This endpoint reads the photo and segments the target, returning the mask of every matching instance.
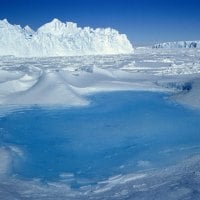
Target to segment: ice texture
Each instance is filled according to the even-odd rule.
[[[109,28],[99,28],[95,29],[88,27],[82,28],[78,27],[76,23],[70,22],[64,23],[56,19],[40,27],[37,31],[33,31],[29,26],[22,27],[18,25],[12,25],[6,20],[0,20],[0,55],[12,55],[18,57],[43,57],[66,56],[84,55],[121,54],[128,54],[133,53],[133,47],[127,38],[126,34],[121,34],[116,30]]]
[[[43,105],[51,105],[56,104],[70,106],[84,106],[89,104],[87,95],[99,92],[120,91],[128,90],[137,91],[153,91],[172,92],[178,100],[183,99],[180,101],[200,107],[199,93],[200,87],[199,81],[200,63],[199,51],[196,49],[188,49],[170,50],[162,49],[158,50],[145,48],[147,49],[136,49],[135,54],[129,55],[86,56],[78,57],[32,58],[20,58],[5,56],[0,58],[0,104],[3,105],[32,105],[36,104]]]
[[[199,133],[200,127],[200,112],[192,111],[165,100],[166,96],[159,93],[139,92],[113,92],[90,96],[94,103],[92,106],[73,108],[54,107],[53,109],[40,108],[36,106],[25,109],[19,109],[0,117],[0,199],[11,200],[19,200],[23,199],[30,200],[55,200],[116,199],[157,199],[166,200],[171,199],[198,200],[200,196],[200,159],[199,155],[200,149],[200,137]]]
[[[200,108],[200,52],[197,48],[191,49],[184,48],[176,49],[165,49],[137,48],[134,54],[130,55],[84,56],[80,57],[28,58],[18,58],[10,56],[0,57],[0,103],[2,108],[9,107],[10,111],[5,109],[5,113],[19,108],[16,108],[10,104],[23,105],[48,104],[52,105],[59,104],[70,106],[84,106],[89,104],[89,100],[88,95],[99,92],[120,91],[124,90],[141,91],[149,91],[170,92],[171,98],[181,103],[194,106]],[[90,184],[76,189],[70,187],[69,183],[74,177],[74,173],[61,173],[59,181],[48,181],[44,183],[39,179],[21,179],[16,173],[16,176],[10,176],[12,169],[16,169],[28,156],[27,152],[21,144],[16,142],[14,145],[10,143],[2,143],[3,139],[9,139],[7,132],[1,128],[0,133],[1,142],[0,149],[0,199],[10,200],[17,199],[36,200],[93,199],[110,199],[133,199],[137,200],[144,199],[175,200],[179,199],[186,200],[190,199],[195,200],[200,199],[200,159],[199,154],[185,160],[179,164],[159,170],[155,169],[128,174],[120,174],[116,176],[110,176],[94,185]],[[172,155],[178,150],[184,152],[187,148],[195,150],[200,146],[180,147],[174,149],[168,148],[158,152],[160,154]],[[147,159],[140,159],[136,164],[140,168],[151,167],[152,162]],[[7,128],[12,127],[14,131],[16,126],[11,126],[8,122],[8,117],[1,108],[0,116],[5,115],[2,122]],[[178,122],[182,117],[187,121],[188,114],[182,114],[173,121],[179,126]],[[151,121],[148,111],[143,117],[147,123]],[[116,127],[119,131],[121,136],[123,136],[124,127]],[[91,148],[91,145],[84,145],[84,141],[81,137],[81,143],[84,148]],[[25,27],[26,32],[31,35],[33,31],[29,27]],[[103,124],[112,131],[113,127],[107,122]],[[190,139],[199,142],[198,138],[189,134]],[[41,28],[41,32],[49,31],[48,26]],[[183,141],[189,141],[181,137],[182,132],[176,131],[177,135],[183,139]],[[198,127],[191,123],[193,130],[199,130]],[[164,110],[159,108],[160,114],[166,114]],[[116,138],[109,135],[111,141],[116,141]],[[171,143],[176,134],[172,137],[168,137]],[[132,149],[136,145],[130,146],[128,145],[127,149]],[[159,123],[150,123],[150,125],[158,126]],[[117,103],[116,98],[109,104]],[[165,120],[163,124],[170,130]],[[65,134],[64,136],[66,140],[71,141]],[[16,134],[17,138],[20,139],[20,134]],[[37,127],[34,121],[31,125]],[[84,138],[94,139],[84,135]],[[146,126],[141,126],[141,128],[149,128]],[[38,117],[36,117],[36,122],[39,122]],[[183,124],[188,127],[188,122]],[[15,123],[18,128],[20,123]],[[129,136],[126,141],[131,141]],[[115,150],[112,154],[116,157]],[[24,112],[20,108],[18,112]],[[88,125],[94,122],[88,121]],[[26,134],[28,138],[33,136]],[[153,137],[156,141],[159,137]],[[101,131],[102,127],[96,130]],[[130,98],[132,103],[134,98]],[[181,106],[180,110],[185,110]],[[61,125],[61,129],[66,130]],[[106,140],[102,140],[104,145]],[[149,146],[154,146],[152,142]],[[119,169],[123,169],[123,164]],[[189,108],[188,113],[192,112]],[[50,137],[49,132],[46,136]],[[50,148],[54,151],[51,144]],[[43,119],[47,121],[48,117]],[[73,128],[68,130],[72,132]],[[161,135],[163,139],[163,131]],[[149,144],[143,143],[145,146]],[[185,131],[184,127],[180,126]],[[105,104],[101,106],[104,108]]]

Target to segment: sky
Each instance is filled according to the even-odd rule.
[[[200,0],[0,0],[0,19],[7,18],[10,23],[15,24],[19,24],[23,26],[28,25],[35,30],[43,24],[49,22],[54,18],[58,18],[62,21],[72,21],[77,23],[80,27],[89,26],[94,28],[101,27],[111,27],[117,29],[121,33],[125,33],[131,42],[137,45],[148,45],[159,42],[183,40],[200,40]]]

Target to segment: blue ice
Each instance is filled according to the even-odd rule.
[[[102,180],[114,175],[130,173],[137,171],[146,170],[153,168],[160,168],[177,162],[182,158],[198,153],[200,149],[200,112],[182,106],[170,101],[167,94],[147,92],[112,92],[90,96],[91,105],[84,107],[70,107],[72,108],[57,107],[51,109],[34,106],[28,109],[17,110],[0,118],[1,138],[1,145],[15,145],[22,149],[25,153],[25,158],[22,163],[14,168],[12,173],[22,178],[39,178],[44,181],[55,180],[59,180],[61,174],[66,173],[73,174],[72,187],[78,187],[85,184],[92,183]]]

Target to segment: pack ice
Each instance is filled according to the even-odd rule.
[[[200,107],[200,101],[199,92],[200,84],[199,77],[200,69],[199,50],[195,49],[168,50],[164,49],[160,50],[154,49],[141,49],[136,48],[134,54],[128,55],[84,56],[67,57],[21,58],[6,56],[0,57],[0,105],[54,105],[81,106],[88,105],[89,103],[87,96],[98,92],[123,91],[148,91],[171,92],[178,95],[177,97],[182,102],[196,107]]]
[[[133,53],[133,49],[132,45],[127,38],[126,34],[121,34],[116,30],[109,28],[102,29],[100,28],[95,29],[88,27],[83,28],[77,27],[77,23],[68,22],[64,23],[56,19],[40,27],[37,31],[33,31],[29,26],[23,28],[19,25],[12,25],[5,19],[0,21],[0,56],[11,55],[18,57],[44,57],[84,55],[121,54]]]

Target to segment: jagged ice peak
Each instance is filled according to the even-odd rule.
[[[18,25],[12,25],[5,19],[0,21],[0,56],[8,55],[12,55],[20,57],[37,57],[60,56],[100,55],[107,54],[128,54],[133,53],[133,47],[127,38],[126,34],[120,34],[117,30],[109,28],[99,28],[95,29],[88,27],[82,28],[78,27],[76,23],[70,22],[63,23],[59,20],[55,18],[50,22],[43,25],[36,31],[34,31],[28,26],[22,27]]]

